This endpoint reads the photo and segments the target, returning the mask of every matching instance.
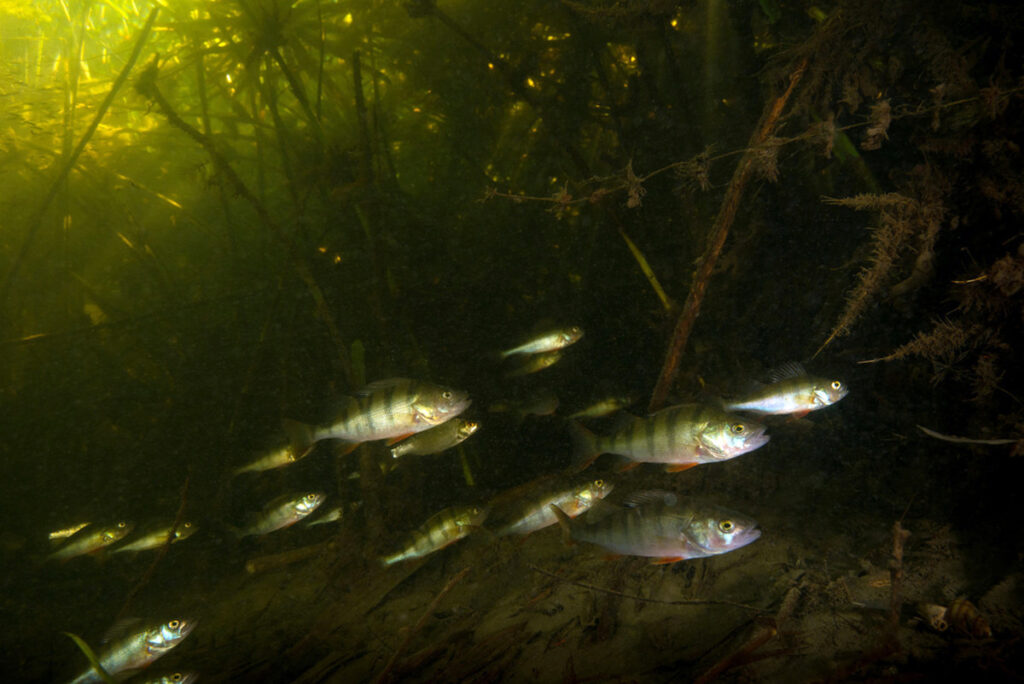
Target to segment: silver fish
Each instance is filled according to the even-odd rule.
[[[518,377],[535,373],[550,367],[559,361],[563,355],[562,351],[558,350],[543,352],[531,356],[525,361],[515,367],[505,374],[505,378]]]
[[[305,454],[315,442],[327,439],[344,440],[354,446],[362,442],[403,437],[430,429],[447,421],[463,412],[471,403],[467,393],[431,383],[400,378],[373,382],[345,401],[336,418],[327,424],[314,427],[293,421],[286,421],[286,428],[289,432],[295,453]]]
[[[554,330],[541,334],[518,346],[502,352],[501,356],[502,360],[514,354],[533,354],[553,351],[562,349],[575,343],[583,336],[584,332],[578,325],[565,328]]]
[[[412,436],[400,442],[390,449],[393,458],[410,455],[428,455],[442,452],[462,442],[476,432],[479,427],[479,423],[457,418]]]
[[[251,535],[263,535],[290,526],[308,516],[322,504],[326,495],[318,491],[299,495],[295,494],[286,494],[271,501],[249,527],[238,532],[238,536],[243,537]]]
[[[651,491],[637,493],[626,505],[592,522],[585,517],[573,523],[567,514],[552,504],[551,510],[557,517],[565,539],[593,543],[617,554],[642,556],[656,558],[655,563],[668,563],[726,553],[751,543],[760,537],[761,531],[753,519],[717,505],[695,502],[681,502],[672,492]]]
[[[172,524],[153,531],[133,542],[113,549],[111,553],[130,551],[134,552],[146,550],[157,549],[165,545],[171,532]],[[170,543],[176,543],[190,537],[197,529],[191,522],[183,521],[174,531],[174,535]]]
[[[570,517],[577,517],[588,510],[612,491],[613,485],[605,479],[579,479],[568,483],[561,478],[546,477],[498,496],[490,505],[492,512],[489,518],[492,523],[489,527],[496,530],[496,535],[525,535],[557,523],[557,518],[549,506],[553,504]]]
[[[237,475],[247,472],[259,472],[291,465],[301,459],[305,454],[296,452],[290,444],[271,451],[249,463],[234,470],[232,474]]]
[[[770,384],[754,391],[738,400],[725,402],[724,409],[732,411],[742,411],[766,414],[803,414],[829,406],[839,401],[847,395],[849,389],[840,381],[809,376],[804,368],[798,363],[793,362],[783,366],[772,373]]]
[[[712,405],[684,404],[664,409],[644,419],[636,418],[628,425],[608,437],[597,436],[574,422],[569,425],[575,445],[577,461],[586,466],[602,453],[611,453],[624,456],[635,464],[646,462],[663,463],[669,472],[684,470],[699,464],[723,461],[759,448],[770,440],[762,424],[726,413]]]
[[[169,621],[134,631],[114,642],[98,654],[99,663],[107,673],[116,679],[126,679],[136,672],[146,667],[175,647],[192,632],[195,626],[195,620],[173,619]],[[91,667],[73,680],[71,684],[101,683],[105,680]]]
[[[133,523],[122,521],[115,524],[96,528],[88,527],[71,536],[65,544],[47,558],[50,560],[65,561],[74,557],[94,552],[118,542],[130,533],[134,527]]]
[[[603,417],[626,408],[635,402],[633,399],[627,396],[614,396],[606,398],[588,406],[570,415],[568,419],[593,418]]]
[[[512,412],[519,421],[523,420],[528,416],[546,416],[554,414],[560,404],[559,398],[554,392],[545,389],[520,398],[496,401],[487,408],[490,413]]]
[[[344,512],[344,504],[339,504],[312,519],[309,520],[304,524],[308,527],[339,521],[343,518]]]
[[[428,555],[445,547],[467,536],[484,521],[487,510],[476,506],[454,506],[443,510],[432,516],[420,527],[414,531],[401,550],[380,559],[383,565],[387,566],[398,562]]]

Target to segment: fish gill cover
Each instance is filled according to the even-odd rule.
[[[1009,679],[1021,670],[1021,526],[1015,523],[1024,423],[1020,343],[1024,317],[1022,9],[1015,4],[781,0],[444,2],[0,0],[0,458],[5,508],[0,675],[5,681],[71,679],[88,666],[68,631],[104,657],[103,632],[127,618],[155,624],[171,615],[196,615],[200,626],[158,664],[214,681],[368,680],[756,678],[773,681],[977,674]],[[740,457],[678,473],[601,454],[582,477],[606,480],[615,490],[570,522],[575,531],[623,518],[636,492],[671,491],[678,534],[701,527],[689,514],[698,499],[756,519],[761,539],[727,554],[655,566],[639,556],[610,560],[586,541],[566,549],[556,526],[499,537],[484,517],[491,501],[532,512],[577,479],[567,416],[616,396],[634,415],[581,417],[598,443],[667,406],[727,406],[773,386],[772,370],[797,362],[844,391],[804,418],[757,414],[771,441]],[[439,453],[395,460],[387,442],[451,418],[410,388],[423,383],[470,398],[459,418],[480,424],[475,436]],[[317,492],[327,501],[302,523],[239,538],[232,533],[284,494]],[[356,443],[323,438],[299,454],[281,423],[330,426],[342,416],[366,428]],[[587,331],[562,348],[497,356],[564,328]],[[470,523],[424,529],[442,510],[480,509]],[[678,433],[667,428],[636,433],[671,450]],[[526,406],[544,396],[544,409],[487,412],[488,406]],[[380,565],[415,539],[416,557]],[[157,529],[167,535],[120,554]],[[406,429],[377,429],[398,415]],[[389,378],[409,378],[400,396]]]

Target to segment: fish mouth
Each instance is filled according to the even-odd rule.
[[[766,428],[762,427],[750,435],[745,441],[743,447],[744,449],[744,453],[750,451],[760,448],[770,441],[770,436],[766,432]]]

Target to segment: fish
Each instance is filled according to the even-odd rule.
[[[398,443],[390,450],[393,458],[410,455],[429,455],[442,452],[462,442],[476,432],[479,427],[479,423],[457,418],[425,431],[414,435]]]
[[[756,521],[744,515],[714,504],[693,501],[681,502],[675,493],[652,490],[634,494],[625,504],[595,521],[587,521],[591,514],[575,522],[556,505],[549,506],[560,524],[565,542],[581,541],[598,545],[616,554],[650,557],[660,564],[721,554],[746,546],[762,535]]]
[[[488,411],[492,413],[510,412],[515,414],[516,418],[521,421],[528,416],[546,416],[554,414],[560,404],[558,396],[549,390],[540,390],[540,391],[518,399],[508,399],[495,402],[488,407]]]
[[[115,553],[130,551],[134,552],[161,548],[166,544],[170,535],[173,525],[167,525],[143,536],[139,539],[131,543],[115,548],[110,552]],[[176,543],[190,537],[198,529],[190,522],[184,521],[175,529],[171,543]]]
[[[237,475],[248,472],[259,472],[278,468],[290,465],[300,460],[307,454],[296,452],[290,444],[277,448],[270,452],[245,465],[235,469],[232,475]]]
[[[545,332],[532,338],[523,344],[499,353],[502,360],[514,355],[521,354],[534,354],[554,351],[563,349],[573,344],[583,337],[584,331],[577,325]]]
[[[85,528],[70,537],[65,544],[56,551],[48,556],[48,560],[66,561],[77,556],[92,553],[109,546],[121,540],[131,532],[134,527],[132,522],[121,521],[112,525],[95,528]]]
[[[560,350],[555,350],[536,354],[531,356],[525,361],[514,368],[505,374],[506,378],[518,377],[535,373],[550,367],[556,363],[562,358],[563,354]]]
[[[309,527],[338,521],[342,519],[344,515],[344,504],[339,504],[335,506],[315,517],[306,521],[305,525]]]
[[[839,380],[809,376],[801,364],[791,361],[770,374],[770,383],[757,389],[737,400],[724,402],[724,409],[728,411],[740,411],[773,415],[790,414],[805,415],[811,411],[821,409],[836,403],[848,394],[848,387]]]
[[[380,558],[381,563],[386,566],[406,560],[422,557],[444,548],[465,537],[482,524],[486,517],[487,509],[477,506],[452,506],[432,515],[424,524],[414,531],[400,550],[394,553]]]
[[[569,420],[574,420],[584,418],[595,418],[607,416],[615,412],[626,408],[635,402],[630,396],[612,396],[601,400],[590,405],[568,416]]]
[[[589,479],[579,479],[566,483],[563,478],[546,477],[537,482],[531,483],[515,492],[502,494],[491,505],[492,512],[489,518],[493,521],[496,517],[501,522],[492,528],[498,536],[525,535],[557,523],[557,518],[548,505],[553,504],[570,517],[576,517],[588,510],[612,491],[612,482],[601,478]]]
[[[664,409],[645,418],[633,418],[629,424],[608,437],[597,436],[577,423],[570,423],[570,433],[574,441],[575,457],[581,469],[587,467],[603,452],[625,456],[630,462],[627,469],[644,462],[663,463],[669,472],[677,472],[700,464],[724,461],[759,448],[770,441],[764,426],[754,421],[737,417],[711,405],[683,404]]]
[[[97,655],[100,665],[114,680],[125,680],[161,657],[181,643],[192,631],[197,623],[193,620],[176,618],[165,622],[133,630],[126,635],[114,641]],[[91,667],[70,682],[73,684],[101,683],[105,680]]]
[[[256,517],[250,526],[236,532],[239,537],[254,535],[262,535],[291,526],[314,512],[323,502],[326,497],[323,492],[311,492],[303,494],[286,494],[278,497],[265,506],[263,512]]]
[[[155,676],[138,682],[138,684],[191,684],[198,680],[198,673],[193,671],[179,671]]]
[[[328,439],[338,439],[349,443],[352,448],[363,442],[401,438],[430,429],[456,417],[471,404],[468,393],[432,383],[402,378],[392,378],[371,383],[357,392],[354,397],[346,398],[335,419],[325,425],[313,426],[286,419],[285,426],[291,438],[292,449],[299,454],[306,454],[317,441]]]

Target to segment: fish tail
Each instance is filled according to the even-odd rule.
[[[296,420],[285,418],[282,422],[284,429],[288,436],[291,448],[296,460],[298,460],[306,456],[313,447],[315,441],[313,432],[313,428],[309,425]]]
[[[569,430],[573,445],[573,462],[575,470],[580,471],[584,470],[592,464],[601,453],[597,441],[597,436],[573,420],[569,425]]]
[[[552,503],[548,506],[557,519],[562,533],[563,543],[567,546],[573,545],[573,542],[571,532],[571,522],[569,516],[556,505]]]

